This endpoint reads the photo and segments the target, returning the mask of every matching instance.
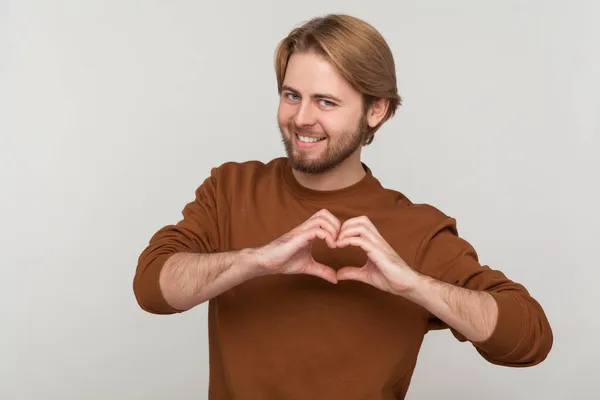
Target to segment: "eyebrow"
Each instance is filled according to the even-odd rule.
[[[339,103],[343,103],[343,101],[337,97],[331,94],[325,93],[316,93],[311,96],[311,97],[315,99],[330,99],[335,101]],[[299,91],[288,85],[283,85],[282,87],[282,91],[290,91],[299,94]]]

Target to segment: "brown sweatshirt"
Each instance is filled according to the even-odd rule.
[[[348,188],[331,191],[316,191],[301,186],[294,178],[287,158],[278,158],[268,162],[226,163],[212,170],[210,175],[196,191],[195,199],[184,207],[182,221],[158,230],[140,256],[134,280],[134,292],[140,306],[150,313],[169,314],[178,312],[165,302],[158,285],[159,272],[168,257],[177,252],[224,252],[263,245],[301,224],[320,209],[326,208],[343,222],[348,218],[367,215],[385,239],[413,269],[442,281],[475,290],[489,291],[499,305],[499,321],[490,339],[472,345],[489,363],[517,367],[532,366],[545,359],[553,343],[552,331],[542,308],[523,286],[510,280],[501,272],[480,264],[473,246],[457,235],[456,221],[430,205],[414,204],[401,193],[383,187],[365,164],[366,177]],[[233,399],[403,399],[408,389],[424,336],[431,329],[448,329],[461,342],[467,339],[423,308],[405,299],[356,281],[341,281],[337,285],[309,275],[273,275],[251,279],[209,301],[209,396],[210,400]],[[347,265],[363,266],[367,255],[359,248],[330,249],[320,238],[312,247],[315,260],[337,269]]]

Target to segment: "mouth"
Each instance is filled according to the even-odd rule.
[[[313,147],[317,144],[326,140],[328,138],[324,137],[308,136],[300,135],[296,133],[294,133],[295,138],[296,142],[299,146],[304,148]]]
[[[296,137],[301,141],[307,143],[309,143],[321,141],[326,139],[326,137],[306,136],[295,133]]]

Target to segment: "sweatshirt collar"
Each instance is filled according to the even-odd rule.
[[[298,182],[293,174],[291,164],[288,158],[284,158],[282,172],[284,182],[291,191],[297,196],[307,200],[318,202],[324,202],[347,201],[353,198],[361,199],[365,197],[380,185],[378,180],[374,177],[370,168],[365,163],[361,163],[366,173],[361,180],[349,186],[334,190],[317,190],[308,188],[302,185]]]

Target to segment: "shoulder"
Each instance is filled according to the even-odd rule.
[[[382,212],[388,213],[389,216],[393,216],[396,226],[402,227],[402,231],[412,238],[421,241],[427,241],[439,233],[444,231],[457,236],[457,223],[455,218],[449,215],[444,211],[431,203],[425,202],[416,202],[412,200],[403,193],[393,189],[382,187],[382,197],[379,204],[386,204],[381,208]]]
[[[418,226],[424,229],[430,229],[436,226],[456,223],[454,219],[441,209],[436,206],[431,202],[415,202],[404,193],[392,188],[385,187],[379,183],[380,188],[379,193],[381,194],[380,199],[377,203],[381,205],[385,205],[384,209],[391,210],[395,216],[399,216],[410,225]]]
[[[211,177],[220,191],[230,192],[235,191],[237,192],[246,188],[254,188],[261,182],[266,181],[270,181],[280,173],[285,165],[286,159],[282,157],[276,158],[266,162],[258,160],[236,161],[228,161],[212,168],[211,173]]]
[[[449,228],[456,229],[456,220],[443,211],[432,204],[422,203],[413,203],[408,207],[408,211],[414,220],[421,221],[422,228],[428,231],[437,231],[441,229]]]
[[[212,169],[211,174],[220,181],[226,181],[234,179],[251,179],[276,173],[282,168],[285,163],[286,158],[276,158],[266,162],[258,160],[236,161],[228,161],[216,166]]]
[[[411,264],[415,268],[420,268],[426,261],[436,264],[442,264],[458,258],[462,254],[471,254],[477,261],[477,255],[472,245],[460,236],[457,225],[457,220],[431,203],[416,203],[404,198],[396,205],[394,213],[398,216],[395,220],[397,236],[401,237]]]

